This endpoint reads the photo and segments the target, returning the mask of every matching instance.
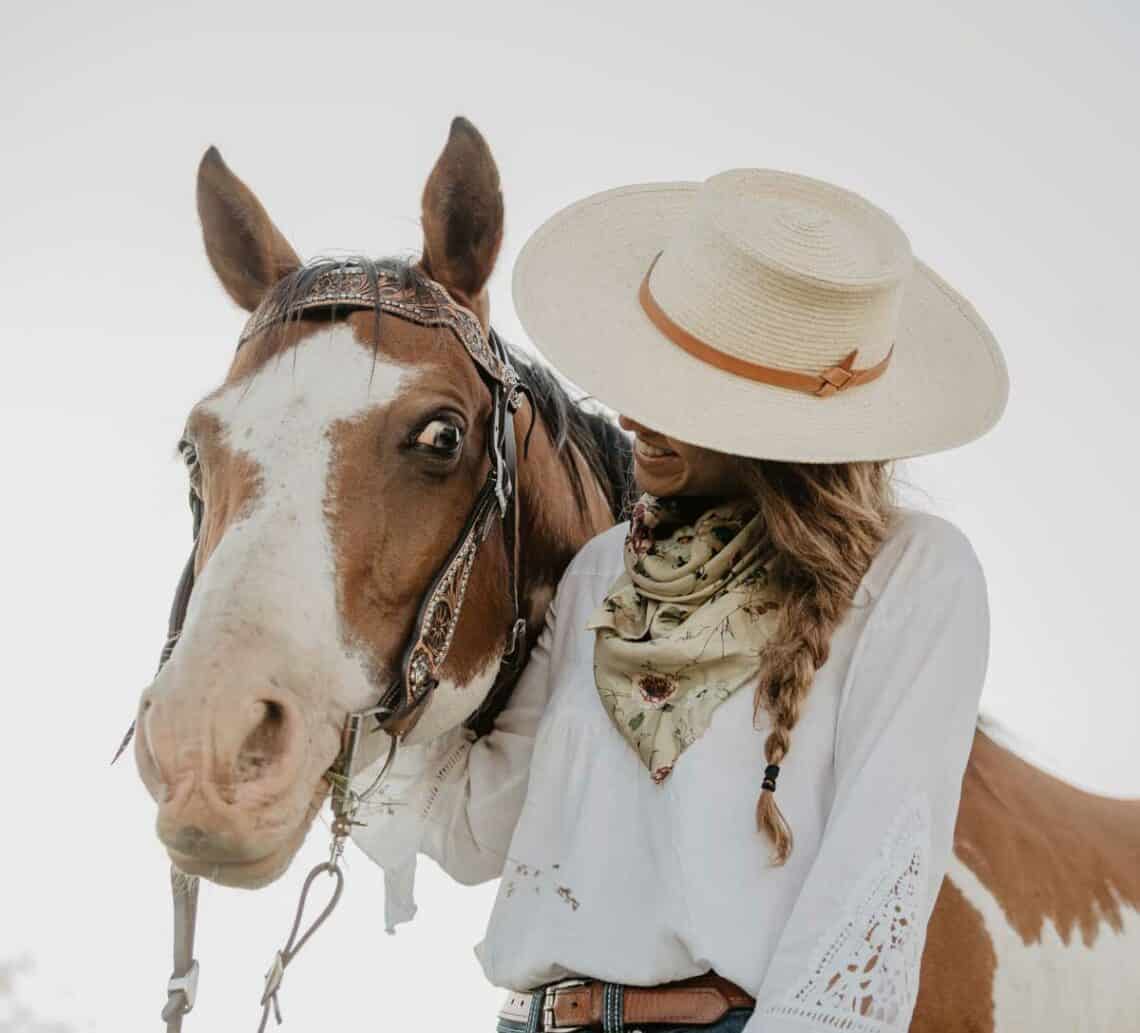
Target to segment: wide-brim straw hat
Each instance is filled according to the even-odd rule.
[[[606,405],[671,438],[742,456],[788,461],[833,462],[900,458],[947,449],[977,438],[997,423],[1008,397],[1008,376],[1000,348],[973,306],[912,254],[908,239],[890,216],[860,196],[829,183],[781,171],[744,169],[724,172],[706,181],[636,184],[590,196],[555,214],[528,239],[514,268],[513,293],[520,320],[536,346],[565,376]]]

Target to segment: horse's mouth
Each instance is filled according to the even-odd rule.
[[[238,888],[258,889],[272,883],[286,871],[300,846],[306,830],[302,829],[299,834],[261,857],[229,861],[199,858],[168,847],[167,852],[175,868],[186,875],[200,877],[219,885]]]
[[[322,779],[305,815],[292,832],[280,837],[275,836],[271,846],[263,852],[247,852],[204,848],[192,853],[179,848],[179,844],[168,842],[164,844],[173,866],[186,875],[200,877],[219,885],[238,888],[258,889],[271,883],[284,874],[304,841],[327,790]]]

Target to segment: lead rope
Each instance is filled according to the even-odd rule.
[[[167,1033],[181,1033],[182,1019],[193,1007],[196,995],[199,967],[193,955],[199,884],[198,877],[184,875],[172,867],[170,872],[174,910],[173,969],[167,988],[168,999],[161,1016],[166,1023]]]
[[[350,788],[350,776],[366,718],[377,717],[387,712],[387,708],[375,707],[349,715],[344,732],[341,755],[331,772],[332,840],[329,859],[314,866],[304,881],[291,929],[284,947],[275,954],[273,962],[265,976],[265,984],[261,1000],[262,1011],[257,1033],[265,1033],[271,1010],[278,1026],[283,1022],[278,996],[286,968],[334,910],[344,890],[344,875],[340,865],[345,842],[353,827],[363,825],[355,819],[360,806],[372,797],[380,787],[395,759],[399,740],[392,735],[388,754],[379,772],[364,792],[358,794]],[[310,890],[317,877],[325,873],[331,874],[335,883],[330,899],[299,939],[298,935]]]
[[[262,1011],[257,1033],[265,1033],[271,1009],[278,1025],[282,1022],[278,996],[285,969],[305,944],[332,913],[342,894],[344,885],[344,875],[336,859],[317,864],[309,873],[304,882],[291,930],[284,948],[276,953],[273,963],[265,978],[265,988],[261,999]],[[330,900],[302,936],[296,940],[302,919],[309,891],[315,879],[324,872],[331,874],[336,882]]]
[[[199,877],[185,875],[172,866],[170,872],[174,916],[173,935],[173,969],[167,985],[167,1001],[160,1016],[166,1023],[167,1033],[181,1033],[183,1017],[191,1011],[195,1002],[199,973],[199,962],[193,957],[199,888]],[[168,624],[168,634],[162,649],[158,666],[160,671],[168,660],[180,635],[191,592],[194,584],[198,542],[203,514],[202,499],[191,488],[189,500],[193,524],[193,547],[176,589]],[[135,726],[133,721],[112,762],[116,762],[131,740]]]

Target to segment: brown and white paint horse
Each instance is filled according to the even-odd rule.
[[[325,775],[337,758],[345,716],[372,704],[387,687],[429,581],[455,540],[486,473],[487,390],[464,351],[436,331],[385,315],[377,338],[374,312],[355,312],[338,319],[305,318],[251,337],[238,352],[223,384],[194,407],[186,423],[194,486],[205,502],[194,589],[178,647],[141,700],[135,753],[142,778],[159,805],[157,829],[176,867],[223,884],[256,887],[284,873],[329,789]],[[952,863],[929,926],[913,1030],[922,1033],[1140,1031],[1140,803],[1089,796],[1032,767],[979,730],[966,774]],[[613,522],[625,471],[615,428],[568,405],[547,373],[534,368],[540,398],[533,438],[521,462],[523,586],[530,635],[535,636],[562,569],[582,543]],[[488,326],[487,284],[501,241],[502,205],[495,162],[471,123],[458,118],[423,193],[423,258],[406,274],[432,277]],[[199,167],[198,199],[207,252],[224,288],[250,311],[302,265],[255,197],[211,148]],[[409,737],[423,739],[453,729],[483,700],[498,669],[509,619],[503,543],[493,536],[480,552],[443,682]]]

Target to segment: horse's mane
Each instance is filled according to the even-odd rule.
[[[585,397],[574,398],[565,384],[552,369],[513,346],[507,346],[521,381],[529,391],[539,417],[546,426],[570,480],[580,511],[585,512],[588,504],[580,467],[574,457],[575,451],[583,458],[601,486],[615,519],[621,519],[628,510],[632,480],[632,452],[629,440],[611,418]],[[419,300],[428,300],[426,275],[408,260],[401,258],[374,259],[353,255],[345,257],[316,259],[302,266],[276,284],[267,299],[289,311],[294,301],[303,299],[316,279],[324,273],[346,267],[360,268],[375,282],[381,276],[393,278]],[[379,315],[377,311],[376,337],[379,341]]]
[[[524,357],[517,348],[510,347],[512,360],[522,382],[529,390],[539,414],[554,441],[560,457],[569,475],[580,510],[585,512],[587,501],[579,469],[567,444],[572,445],[584,458],[604,491],[615,519],[621,519],[629,508],[632,479],[632,450],[629,440],[613,420],[595,407],[585,398],[573,399],[566,387],[554,371],[530,357]]]

